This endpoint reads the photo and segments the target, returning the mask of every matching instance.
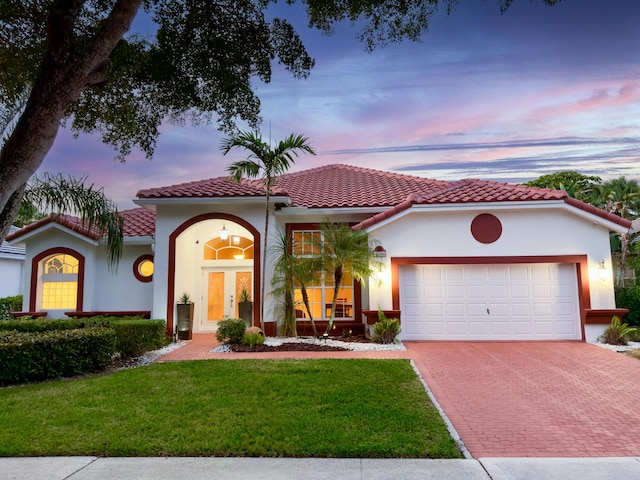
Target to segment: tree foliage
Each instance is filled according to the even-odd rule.
[[[256,129],[260,121],[260,101],[255,92],[255,79],[270,82],[273,63],[277,61],[295,77],[306,78],[314,64],[291,23],[271,10],[274,0],[0,0],[0,118],[6,140],[0,152],[0,239],[4,237],[19,208],[27,180],[40,166],[56,137],[61,122],[69,122],[74,132],[97,132],[122,161],[135,148],[142,150],[148,157],[152,156],[162,122],[206,122],[214,120],[230,134],[239,118]],[[404,39],[416,40],[427,30],[431,16],[440,7],[452,10],[460,0],[299,0],[306,10],[310,26],[329,32],[338,21],[349,20],[363,26],[360,35],[368,49]],[[155,28],[148,36],[126,35],[134,18],[141,9],[151,20]],[[498,0],[501,11],[507,9],[513,0]],[[560,0],[542,0],[552,6]]]
[[[594,188],[602,183],[602,179],[598,176],[590,176],[581,174],[575,171],[561,171],[550,174],[543,175],[537,179],[526,183],[526,185],[535,187],[556,189],[561,190],[565,190],[572,197],[584,201],[589,201]]]

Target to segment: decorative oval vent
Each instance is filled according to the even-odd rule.
[[[478,242],[486,244],[492,243],[498,240],[502,233],[502,225],[499,219],[495,215],[485,213],[479,215],[474,218],[471,224],[471,232],[473,236]]]

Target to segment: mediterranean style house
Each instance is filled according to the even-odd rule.
[[[402,340],[595,340],[615,314],[624,314],[615,305],[609,242],[610,233],[624,233],[631,227],[628,221],[567,196],[566,192],[478,180],[442,181],[338,164],[285,174],[277,180],[270,197],[269,246],[282,231],[296,242],[295,254],[302,256],[321,234],[317,226],[323,221],[346,222],[356,229],[365,229],[377,242],[382,269],[362,284],[349,278],[339,293],[335,324],[336,335],[347,329],[365,331],[379,308],[401,318]],[[235,183],[226,176],[188,183],[140,190],[134,201],[140,207],[122,212],[125,220],[124,254],[116,271],[108,270],[100,238],[69,215],[52,215],[9,235],[8,241],[26,245],[23,311],[55,318],[94,313],[132,312],[166,320],[168,335],[176,334],[176,303],[185,292],[194,302],[193,333],[214,332],[220,319],[238,316],[238,297],[246,289],[254,303],[253,325],[263,325],[267,334],[276,335],[279,320],[272,289],[273,264],[267,256],[265,298],[261,298],[262,243],[265,217],[265,191],[259,179]],[[333,291],[330,278],[310,287],[313,316],[322,325],[329,317]],[[309,323],[302,308],[296,310],[300,332],[305,332]],[[260,322],[260,302],[264,302],[264,323]]]

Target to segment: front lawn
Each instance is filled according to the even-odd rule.
[[[397,457],[448,458],[461,457],[455,444],[408,361],[404,360],[212,360],[157,364],[93,377],[0,389],[0,456],[46,456],[69,455],[126,456],[263,456],[286,457]]]

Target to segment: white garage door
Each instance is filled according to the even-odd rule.
[[[581,339],[580,320],[577,290],[576,267],[571,264],[516,264],[512,265],[405,265],[400,267],[399,276],[402,330],[401,338],[407,340],[565,340]]]

